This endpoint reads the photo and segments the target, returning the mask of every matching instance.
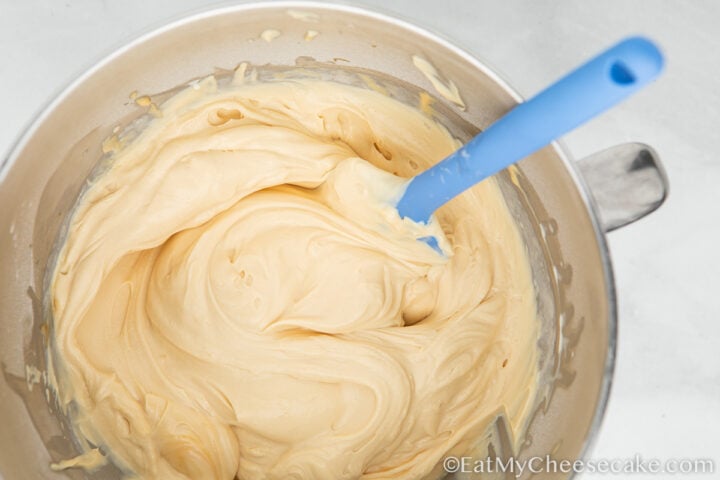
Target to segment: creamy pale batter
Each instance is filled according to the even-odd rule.
[[[137,137],[114,151],[107,170],[93,181],[77,205],[57,261],[52,284],[54,381],[60,403],[92,458],[106,454],[133,479],[417,479],[442,477],[442,458],[482,448],[496,417],[504,415],[516,441],[520,441],[536,391],[536,342],[538,329],[530,269],[522,241],[494,180],[486,181],[444,206],[428,227],[400,219],[392,205],[404,180],[459,147],[443,127],[421,112],[374,91],[319,81],[254,82],[218,89],[212,76],[159,106],[160,114]],[[438,235],[447,255],[439,254],[417,237]],[[89,465],[87,458],[58,466]]]

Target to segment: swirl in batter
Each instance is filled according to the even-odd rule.
[[[93,181],[78,202],[56,265],[52,285],[54,387],[78,437],[94,455],[105,454],[132,479],[421,479],[442,477],[442,458],[481,449],[496,418],[503,414],[516,440],[522,436],[536,391],[538,329],[530,270],[523,242],[494,180],[486,181],[444,206],[428,226],[400,220],[391,204],[401,182],[459,147],[447,130],[419,111],[371,90],[320,81],[280,81],[219,88],[212,77],[172,97],[142,132],[113,154],[107,170]],[[417,237],[437,235],[447,255],[440,255]]]

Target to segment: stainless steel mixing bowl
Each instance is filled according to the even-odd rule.
[[[85,478],[84,471],[51,472],[50,463],[78,453],[63,418],[55,413],[51,394],[46,387],[45,343],[51,322],[44,295],[54,245],[62,235],[63,223],[91,169],[103,155],[101,145],[116,126],[125,126],[144,112],[127,97],[135,89],[160,101],[165,93],[191,79],[230,70],[243,61],[255,66],[261,77],[285,71],[292,75],[319,75],[341,82],[358,84],[361,72],[384,84],[392,96],[413,104],[422,90],[434,96],[436,115],[459,139],[467,139],[515,105],[521,98],[501,79],[478,60],[435,35],[402,21],[356,8],[304,2],[239,5],[213,10],[175,22],[140,38],[111,55],[84,74],[51,103],[22,136],[0,167],[0,357],[3,373],[0,384],[0,479]],[[519,225],[531,258],[542,327],[540,344],[541,396],[518,459],[551,453],[556,460],[583,458],[598,431],[611,384],[616,346],[616,296],[604,232],[633,221],[661,205],[666,193],[666,180],[651,148],[627,143],[576,163],[556,143],[498,176],[504,195]],[[425,76],[413,66],[412,55],[420,55],[457,86],[467,108],[463,110],[439,95]],[[497,422],[493,445],[496,453],[509,456],[507,434],[502,419]],[[265,29],[276,29],[282,34],[270,42],[259,39]],[[108,466],[91,478],[115,478],[118,473]],[[311,42],[304,38],[309,29],[320,33]],[[548,478],[565,478],[572,474],[547,474]]]

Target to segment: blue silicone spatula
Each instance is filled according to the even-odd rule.
[[[436,209],[467,189],[529,155],[583,123],[617,104],[658,77],[663,67],[663,57],[657,46],[649,40],[641,37],[632,37],[622,41],[585,63],[527,101],[517,106],[457,151],[429,169],[410,179],[397,205],[398,212],[402,218],[408,217],[416,222],[427,223]],[[437,241],[428,237],[427,242],[437,249]]]

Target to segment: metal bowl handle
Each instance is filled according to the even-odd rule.
[[[657,154],[651,147],[640,143],[627,143],[611,147],[578,161],[578,166],[595,202],[604,231],[609,232],[633,222],[656,210],[666,199],[669,189],[668,179]]]

